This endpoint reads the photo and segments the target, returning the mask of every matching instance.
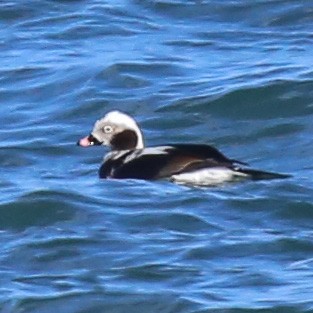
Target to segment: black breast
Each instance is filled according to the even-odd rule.
[[[160,168],[164,167],[168,161],[167,159],[167,155],[162,154],[156,155],[144,154],[140,154],[138,150],[133,150],[117,158],[110,158],[105,161],[101,166],[99,172],[100,178],[123,178],[146,179],[154,179],[159,178],[158,175]]]

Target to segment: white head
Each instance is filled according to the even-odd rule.
[[[113,150],[117,150],[140,149],[144,148],[143,137],[140,129],[134,119],[128,115],[119,111],[112,111],[107,113],[104,117],[96,122],[90,135],[79,140],[77,144],[84,147],[88,147],[94,145],[105,145],[110,146]]]

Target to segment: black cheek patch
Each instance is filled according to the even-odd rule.
[[[115,150],[126,150],[135,149],[137,145],[138,141],[138,137],[135,131],[131,130],[125,130],[113,136],[113,137],[111,141],[111,145],[114,151]]]

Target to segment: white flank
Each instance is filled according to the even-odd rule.
[[[221,184],[226,182],[230,182],[236,180],[248,177],[248,175],[238,172],[232,170],[227,168],[219,167],[214,168],[210,168],[202,169],[186,173],[179,174],[171,176],[171,179],[175,182],[183,184],[188,184],[202,186],[212,186]]]

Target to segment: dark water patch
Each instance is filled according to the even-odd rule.
[[[158,27],[147,17],[140,17],[132,10],[124,10],[122,6],[114,6],[106,3],[98,4],[94,1],[86,3],[76,1],[77,5],[70,4],[70,5],[65,4],[62,6],[50,3],[46,10],[48,14],[43,15],[38,14],[33,19],[29,19],[18,24],[18,29],[22,29],[26,28],[31,30],[39,36],[44,34],[46,41],[52,40],[57,43],[61,41],[65,42],[69,40],[72,42],[79,41],[83,39],[88,39],[108,37],[126,37],[150,30],[154,30]]]
[[[265,137],[271,138],[276,137],[284,137],[292,135],[299,133],[305,129],[304,125],[299,123],[298,124],[292,123],[293,124],[290,123],[286,124],[281,124],[272,126],[264,129],[259,132],[256,137],[260,138]]]
[[[83,313],[92,312],[99,312],[108,311],[114,313],[119,313],[126,312],[132,313],[138,312],[138,307],[142,308],[142,310],[152,312],[150,313],[165,312],[175,312],[179,313],[188,311],[192,312],[193,303],[189,300],[181,299],[170,290],[166,296],[159,293],[152,295],[148,293],[138,291],[120,292],[116,291],[106,292],[102,292],[96,290],[88,293],[81,292],[65,294],[64,296],[58,297],[40,297],[38,298],[29,296],[18,300],[14,304],[9,306],[12,310],[19,311],[39,313],[46,313],[51,312],[51,308],[56,306],[62,310],[70,313],[79,312]],[[79,297],[80,301],[76,301]]]
[[[183,279],[185,275],[189,278],[190,275],[195,276],[193,277],[200,275],[198,268],[189,267],[181,266],[173,264],[169,266],[168,264],[145,264],[147,265],[142,265],[134,267],[120,268],[113,269],[118,271],[119,273],[124,275],[128,279],[141,280],[147,283],[153,281],[158,282],[165,279],[171,279],[176,276],[180,276],[179,279]]]
[[[62,112],[58,111],[55,116],[60,119],[65,118],[69,125],[72,125],[73,131],[75,128],[75,132],[80,132],[84,131],[83,126],[84,126],[91,128],[93,123],[98,119],[104,115],[107,111],[109,107],[109,101],[98,96],[87,95],[88,91],[84,90],[81,92],[85,94],[85,99],[83,95],[81,102],[82,102],[81,106],[77,106],[65,108]],[[95,120],[92,119],[95,118]]]
[[[310,271],[312,270],[313,262],[313,258],[304,258],[300,260],[298,260],[294,262],[289,265],[288,269],[292,271]]]
[[[245,20],[247,17],[247,9],[256,7],[255,6],[251,6],[243,2],[235,3],[231,1],[226,1],[222,3],[215,3],[211,1],[194,0],[194,1],[151,1],[146,2],[140,1],[136,2],[149,9],[153,12],[162,16],[178,19],[178,20],[199,18],[205,21],[209,20],[208,19],[216,21],[221,20],[229,22],[237,22]]]
[[[226,305],[226,308],[222,308],[218,307],[210,309],[205,310],[195,311],[195,313],[211,313],[215,312],[220,313],[312,313],[312,309],[306,308],[305,304],[302,304],[303,308],[299,307],[299,305],[295,304],[286,305],[273,303],[275,304],[261,304],[261,302],[257,308],[239,305],[235,308],[228,308]]]
[[[295,178],[297,182],[297,185],[293,182],[291,182],[284,184],[280,186],[278,184],[277,188],[274,188],[273,191],[274,192],[287,200],[295,201],[296,200],[301,200],[299,199],[306,200],[309,204],[311,199],[309,195],[312,189],[311,184],[307,181],[300,175],[297,175],[300,173],[298,173]],[[306,175],[310,175],[310,171],[308,171]],[[307,170],[312,170],[312,168],[307,168]]]
[[[35,67],[30,69],[24,68],[17,68],[9,71],[12,77],[6,79],[8,86],[2,94],[4,98],[10,101],[14,95],[20,94],[19,101],[11,105],[14,113],[8,116],[9,120],[15,123],[15,127],[12,126],[8,128],[8,131],[17,129],[22,126],[33,125],[45,125],[47,120],[49,123],[54,122],[52,115],[56,110],[60,114],[62,113],[57,110],[63,108],[67,108],[66,104],[71,93],[71,97],[79,97],[81,92],[82,87],[76,85],[78,81],[81,81],[81,76],[76,73],[71,66],[65,70],[57,71],[57,74],[51,72],[50,68],[44,69]],[[29,118],[29,112],[31,111],[37,116],[34,118]],[[0,110],[5,113],[5,107]],[[32,76],[32,79],[27,78],[28,75]],[[57,76],[62,75],[62,80]],[[41,104],[46,102],[46,106]],[[43,81],[43,75],[45,79]]]
[[[28,6],[23,3],[19,3],[18,1],[14,2],[15,1],[11,1],[9,2],[4,2],[0,4],[0,20],[4,23],[10,22],[21,19],[22,18],[31,18],[33,14],[33,10],[35,10],[30,6]]]
[[[250,270],[244,269],[238,269],[232,273],[232,281],[223,281],[219,284],[223,284],[224,287],[235,288],[248,288],[246,289],[253,288],[271,288],[275,287],[280,288],[278,287],[284,286],[285,282],[276,278],[272,277],[270,273],[266,272],[265,270],[261,270],[254,272]],[[229,274],[231,273],[226,273]]]
[[[75,22],[79,17],[77,14],[71,13],[65,11],[61,14],[57,15],[55,11],[52,7],[50,7],[49,14],[50,15],[44,16],[36,16],[36,18],[30,19],[27,20],[17,24],[16,27],[20,28],[21,29],[26,28],[30,30],[32,30],[39,35],[41,34],[40,30],[46,30],[45,34],[49,39],[49,35],[54,34],[57,30],[58,32],[57,26],[59,26],[59,24]]]
[[[301,28],[308,23],[309,23],[313,12],[313,7],[309,5],[309,6],[305,5],[305,3],[294,3],[290,2],[288,6],[288,9],[281,9],[281,11],[279,15],[278,14],[266,23],[267,25],[268,26],[281,27],[285,26],[294,28],[295,27],[299,27]]]
[[[59,222],[69,220],[75,216],[77,208],[77,202],[71,203],[73,195],[65,194],[61,192],[43,191],[37,191],[35,192],[31,192],[9,203],[3,204],[0,207],[1,212],[0,227],[3,229],[24,229],[28,227],[50,225]],[[77,199],[77,195],[73,196]]]
[[[97,75],[96,80],[104,80],[108,85],[112,87],[125,88],[140,88],[148,86],[151,84],[146,78],[144,80],[144,76],[142,72],[148,71],[151,72],[151,64],[115,64],[105,69],[102,73]]]
[[[224,1],[223,3],[212,1],[195,0],[193,1],[151,1],[147,2],[137,1],[137,3],[157,14],[169,18],[174,18],[179,20],[200,18],[203,21],[212,21],[221,23],[220,26],[225,27],[225,22],[228,27],[238,27],[238,25],[244,25],[247,27],[258,27],[262,28],[269,27],[285,27],[287,28],[296,27],[301,29],[303,25],[307,25],[310,20],[309,18],[312,8],[303,2],[297,3],[290,1],[258,1],[252,4],[242,1]]]
[[[51,39],[55,39],[67,41],[68,40],[79,40],[83,39],[81,38],[88,39],[95,37],[97,38],[101,36],[112,36],[117,34],[122,37],[127,36],[135,35],[139,32],[136,30],[132,30],[128,28],[117,25],[112,24],[105,27],[101,26],[101,25],[97,27],[85,25],[74,25],[62,31],[50,36]],[[95,30],[98,29],[98,32]],[[92,32],[91,30],[92,27]]]
[[[13,281],[24,286],[24,288],[31,288],[31,286],[38,288],[46,288],[46,292],[50,292],[53,293],[53,289],[57,290],[57,289],[61,292],[68,292],[74,289],[82,291],[83,287],[77,288],[78,283],[76,275],[72,274],[68,275],[56,275],[46,273],[48,274],[43,274],[24,276],[16,277]],[[51,286],[48,289],[47,283]]]
[[[41,82],[43,78],[47,78],[47,74],[52,72],[50,68],[49,70],[49,67],[42,66],[37,66],[15,67],[11,67],[10,69],[6,69],[2,70],[0,74],[2,79],[2,83],[7,82],[6,87],[7,90],[10,90],[10,87],[12,87],[12,83],[15,87],[16,88],[20,88],[22,84],[24,86],[26,80],[29,85],[32,85],[33,80],[34,81],[41,80]]]
[[[63,246],[69,249],[74,247],[77,246],[82,246],[87,245],[91,243],[97,243],[96,239],[95,237],[92,241],[87,235],[86,237],[83,233],[82,235],[78,235],[74,234],[70,236],[67,234],[63,236],[55,236],[52,238],[46,238],[41,240],[37,240],[34,242],[27,245],[31,248],[42,249],[51,249],[53,250],[60,247],[61,246]]]
[[[150,75],[157,76],[178,76],[180,73],[179,67],[178,67],[172,62],[141,62],[135,61],[137,62],[121,63],[117,63],[109,67],[99,75],[101,77],[106,79],[123,73],[129,73],[145,76],[152,76]]]
[[[187,47],[200,47],[211,46],[214,44],[213,41],[207,40],[191,40],[183,39],[179,40],[175,39],[177,40],[170,40],[165,43],[168,45],[170,45],[182,47],[186,46]]]
[[[208,260],[219,262],[229,262],[229,260],[247,260],[253,256],[255,262],[259,262],[260,260],[268,258],[270,259],[275,258],[275,262],[279,262],[285,266],[306,257],[308,253],[312,254],[312,246],[311,239],[301,239],[282,236],[271,236],[274,240],[258,240],[243,236],[236,239],[237,242],[227,243],[228,240],[232,241],[233,239],[225,237],[224,239],[213,242],[192,247],[184,254],[184,259],[197,263],[198,262]],[[264,282],[260,284],[264,286]]]
[[[309,21],[308,20],[310,9],[308,9],[304,2],[296,3],[289,1],[258,1],[252,5],[244,1],[240,1],[235,3],[228,1],[222,6],[218,6],[219,14],[225,19],[232,22],[243,21],[247,22],[249,24],[247,25],[265,27],[271,26],[276,27],[298,27]]]
[[[205,110],[206,106],[210,105],[210,112],[220,115],[227,113],[227,117],[241,119],[254,119],[252,120],[300,116],[303,116],[312,114],[310,95],[310,92],[312,83],[310,82],[300,82],[296,83],[292,82],[280,82],[274,83],[268,86],[238,90],[222,96],[215,100],[208,101],[202,104],[197,106],[197,110]],[[193,110],[195,105],[192,104]]]
[[[290,215],[289,217],[293,219],[298,217],[299,219],[304,218],[310,218],[312,211],[312,205],[310,201],[298,201],[293,198],[284,198],[284,192],[279,196],[269,196],[270,192],[268,195],[261,196],[253,198],[248,201],[241,199],[231,199],[232,206],[236,207],[240,210],[244,210],[247,214],[250,212],[255,212],[257,211],[262,212],[263,217],[275,214],[281,215],[280,218],[284,217],[286,218]],[[283,201],[284,199],[289,201]],[[273,193],[277,194],[276,192]]]
[[[48,68],[47,69],[39,68],[33,67],[35,68],[15,68],[8,70],[3,74],[5,78],[2,83],[6,87],[0,91],[1,96],[9,102],[15,102],[12,105],[13,110],[17,115],[21,115],[22,113],[29,112],[30,108],[32,108],[35,100],[43,98],[43,90],[47,84],[47,80],[43,85],[42,80],[44,76],[45,79],[50,76],[53,80],[53,76]],[[19,102],[14,101],[17,95],[19,95]],[[0,112],[6,113],[5,108],[2,107]],[[10,115],[10,119],[14,118]]]
[[[16,168],[16,169],[34,165],[36,158],[32,153],[27,153],[23,148],[11,147],[1,147],[0,149],[0,153],[2,160],[1,159],[1,164],[4,168],[8,169],[9,168]],[[27,147],[28,143],[26,143]]]
[[[149,1],[145,1],[138,0],[137,3],[151,10],[155,13],[179,19],[182,18],[189,18],[197,16],[205,15],[204,10],[208,7],[204,5],[202,7],[200,1],[187,1],[189,2],[181,1],[153,1],[155,0]]]
[[[203,219],[199,217],[195,216],[190,213],[179,212],[175,213],[170,211],[170,208],[168,213],[164,213],[152,212],[150,214],[136,213],[132,214],[132,218],[125,216],[124,225],[137,232],[143,233],[151,231],[157,229],[161,230],[165,232],[175,232],[175,234],[189,234],[194,235],[202,233],[202,232],[211,233],[215,231],[220,228],[218,225],[211,224]]]
[[[280,210],[276,213],[282,218],[289,219],[293,221],[301,221],[306,222],[307,226],[309,226],[309,225],[313,219],[313,204],[310,200],[306,201],[304,199],[300,200],[294,200],[287,203],[281,206]]]

